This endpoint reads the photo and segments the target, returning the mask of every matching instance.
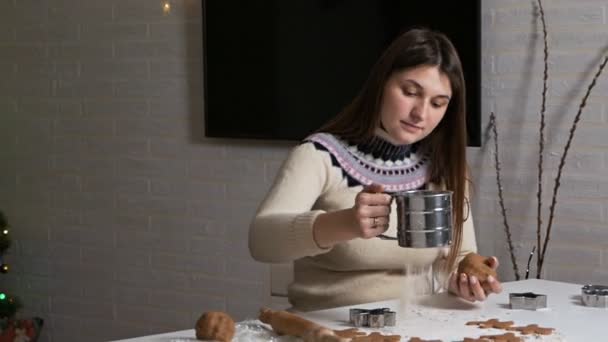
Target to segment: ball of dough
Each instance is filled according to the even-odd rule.
[[[198,320],[195,327],[197,340],[213,340],[223,342],[230,342],[235,334],[235,322],[229,315],[223,312],[206,312]]]
[[[477,277],[482,287],[486,292],[490,292],[491,288],[487,280],[490,275],[496,279],[497,279],[497,274],[495,270],[488,265],[489,258],[480,255],[475,253],[470,253],[459,263],[458,270],[458,274],[465,273],[468,277],[473,276]]]

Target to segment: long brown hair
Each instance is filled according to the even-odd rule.
[[[453,239],[445,270],[453,270],[462,242],[463,226],[465,207],[465,193],[467,172],[466,159],[466,136],[465,87],[461,63],[455,48],[448,38],[442,33],[422,28],[410,29],[397,37],[385,51],[372,68],[368,78],[358,95],[336,116],[319,129],[319,132],[332,133],[355,143],[360,143],[372,138],[380,119],[380,109],[385,84],[393,73],[420,66],[437,66],[450,80],[452,95],[444,116],[436,128],[425,138],[417,143],[420,149],[431,156],[429,181],[444,186],[448,190],[453,191]]]

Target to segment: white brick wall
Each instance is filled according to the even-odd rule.
[[[226,310],[238,319],[253,317],[260,306],[269,304],[269,267],[251,261],[247,249],[247,225],[291,144],[207,139],[203,137],[201,22],[200,0],[172,0],[173,12],[163,17],[159,1],[35,0],[8,0],[0,2],[0,157],[0,206],[11,221],[15,242],[9,256],[14,271],[2,277],[2,284],[25,301],[24,315],[38,314],[46,319],[42,341],[99,341],[190,328],[204,310]],[[504,185],[521,270],[535,240],[536,138],[542,74],[542,39],[532,0],[483,0],[483,112],[484,128],[491,110],[498,112]],[[575,282],[608,282],[608,183],[603,177],[608,169],[606,94],[608,77],[604,74],[592,95],[571,149],[563,181],[545,273],[547,278]],[[551,71],[548,113],[545,194],[551,193],[558,159],[572,118],[608,40],[607,1],[544,0],[550,32]],[[513,280],[497,202],[491,143],[468,151],[477,187],[474,208],[480,251],[500,256],[502,279]]]

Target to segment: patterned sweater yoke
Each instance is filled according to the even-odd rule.
[[[317,133],[307,137],[304,141],[313,143],[317,149],[327,151],[331,156],[333,165],[342,169],[343,176],[347,178],[349,186],[368,185],[373,183],[383,185],[386,192],[395,192],[420,188],[427,182],[428,168],[430,158],[418,152],[416,145],[395,145],[377,136],[365,143],[353,144],[327,133]]]

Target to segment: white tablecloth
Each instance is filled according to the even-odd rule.
[[[580,298],[581,285],[543,280],[531,279],[522,281],[504,283],[502,294],[490,296],[484,303],[471,304],[446,294],[440,294],[424,297],[416,303],[402,308],[398,300],[353,306],[360,308],[374,308],[387,307],[397,311],[397,326],[380,329],[383,333],[400,334],[403,341],[408,341],[410,337],[416,336],[425,339],[440,339],[444,341],[462,341],[464,337],[477,337],[482,335],[502,333],[502,330],[490,329],[480,329],[474,326],[466,326],[465,322],[497,318],[503,321],[512,320],[519,326],[531,324],[538,324],[543,327],[551,327],[556,329],[554,335],[533,341],[566,341],[570,342],[585,341],[608,341],[607,333],[604,329],[608,324],[608,309],[587,307],[582,305]],[[337,308],[297,314],[333,329],[345,329],[351,327],[348,323],[349,307]],[[530,292],[547,295],[547,308],[535,311],[509,309],[509,295],[513,293]],[[196,341],[193,329],[164,334],[147,336],[123,340],[119,342],[167,342]]]

